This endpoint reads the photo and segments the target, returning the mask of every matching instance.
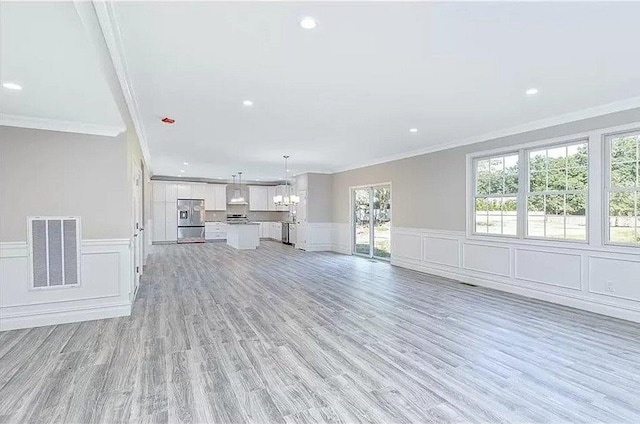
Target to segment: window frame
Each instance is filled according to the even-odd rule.
[[[472,175],[471,188],[471,199],[467,196],[471,203],[470,231],[473,236],[508,238],[515,239],[519,238],[519,234],[521,225],[520,213],[521,201],[521,158],[522,160],[520,149],[515,150],[509,150],[482,155],[478,155],[471,158],[471,171]],[[478,196],[477,193],[477,162],[486,159],[490,161],[491,158],[500,157],[513,156],[514,155],[518,156],[518,191],[513,195],[501,194],[497,194],[493,196],[491,194]],[[475,205],[478,197],[488,199],[493,197],[498,198],[515,197],[517,202],[516,211],[516,234],[488,233],[476,232]]]
[[[590,137],[586,136],[558,142],[546,143],[544,142],[522,149],[526,163],[525,174],[525,180],[523,221],[524,225],[522,231],[521,238],[530,240],[577,243],[582,244],[590,244],[590,198],[591,177],[590,173],[592,156]],[[561,147],[566,147],[577,144],[586,144],[587,148],[587,163],[586,167],[587,173],[587,181],[585,190],[555,190],[550,194],[560,194],[564,195],[571,194],[585,194],[585,239],[572,239],[566,238],[566,220],[565,223],[565,237],[561,238],[557,237],[537,236],[528,235],[529,214],[528,211],[528,202],[530,183],[530,152],[537,150],[548,150]],[[533,192],[539,195],[541,192]],[[549,193],[545,191],[542,195]],[[566,210],[564,216],[566,217]]]
[[[592,230],[589,213],[592,207],[592,192],[594,188],[592,170],[594,158],[594,130],[550,139],[539,140],[512,146],[488,150],[475,151],[467,154],[466,171],[466,226],[465,235],[468,240],[474,240],[492,242],[501,242],[518,241],[533,245],[538,245],[562,247],[569,245],[586,248],[592,244],[593,240],[591,236]],[[575,144],[586,143],[588,148],[587,167],[587,185],[585,202],[586,230],[586,240],[527,236],[527,198],[529,183],[528,171],[529,167],[528,151],[533,150]],[[477,179],[475,166],[476,160],[498,156],[505,156],[518,153],[518,180],[517,213],[518,220],[517,235],[508,235],[475,232],[475,203],[476,183]],[[600,130],[597,137],[604,136],[604,130]],[[638,128],[638,124],[634,124],[633,128]]]
[[[640,184],[633,189],[617,188],[612,188],[611,183],[611,169],[612,165],[611,156],[611,150],[612,140],[617,137],[635,135],[640,137],[640,128],[636,127],[634,129],[603,133],[602,136],[603,167],[602,178],[602,216],[603,234],[602,245],[607,246],[640,249],[640,243],[628,243],[611,240],[610,221],[610,198],[612,193],[636,193],[640,196]],[[640,218],[640,215],[636,215],[636,219]]]

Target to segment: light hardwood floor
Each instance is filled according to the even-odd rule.
[[[154,247],[131,317],[54,326],[0,333],[0,422],[40,422],[156,422],[302,423],[313,422],[640,422],[640,325],[438,278],[359,258],[327,253],[306,253],[272,242],[264,242],[258,251],[236,251],[221,243]]]

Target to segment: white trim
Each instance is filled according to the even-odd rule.
[[[602,177],[601,181],[602,185],[602,221],[603,225],[602,232],[602,241],[604,245],[636,248],[640,247],[640,243],[629,243],[613,241],[610,240],[610,210],[609,208],[611,193],[636,193],[640,194],[640,187],[618,188],[615,189],[611,187],[611,143],[614,138],[630,135],[640,136],[640,128],[636,127],[634,130],[620,131],[601,135],[602,146],[601,150],[602,156],[601,161],[603,169]],[[636,214],[636,219],[640,218]],[[640,209],[640,205],[636,206]]]
[[[14,115],[4,113],[0,113],[0,126],[23,128],[85,134],[102,136],[115,137],[123,132],[127,129],[122,126],[111,126],[55,119],[38,117],[34,117]]]
[[[22,328],[130,315],[132,302],[129,297],[129,293],[131,285],[132,241],[128,239],[81,240],[81,266],[83,270],[82,286],[72,286],[73,290],[29,290],[29,242],[0,242],[0,331]]]
[[[358,164],[336,169],[331,173],[338,173],[408,158],[425,154],[483,142],[551,127],[623,111],[640,107],[640,96],[602,105],[535,121],[530,122],[522,125],[516,126],[450,142],[439,143],[428,147],[372,160]]]
[[[465,226],[465,232],[467,239],[490,242],[508,241],[541,243],[545,243],[549,246],[568,247],[579,249],[584,246],[599,248],[603,246],[611,247],[621,252],[626,252],[622,249],[637,249],[638,245],[630,244],[607,244],[608,210],[603,209],[607,207],[605,175],[606,169],[606,137],[610,136],[640,131],[640,121],[628,124],[605,128],[543,140],[534,141],[518,145],[468,153],[466,157],[465,205],[466,209]],[[588,178],[586,200],[587,240],[579,240],[556,238],[533,237],[526,234],[526,196],[528,192],[528,161],[527,152],[537,148],[547,148],[580,142],[585,141],[588,145],[589,152],[588,161]],[[515,150],[520,152],[519,199],[518,212],[519,232],[517,236],[478,233],[474,233],[474,208],[473,199],[475,195],[475,176],[474,161],[479,158],[511,153]],[[523,181],[522,175],[527,176]]]
[[[635,287],[634,276],[624,276],[623,281],[617,280],[616,292],[607,292],[601,289],[603,281],[591,281],[592,257],[640,264],[640,257],[634,252],[617,250],[613,250],[607,246],[572,246],[561,245],[550,248],[547,243],[532,244],[529,240],[502,240],[492,243],[476,243],[481,246],[502,248],[509,251],[509,274],[500,272],[498,267],[494,269],[498,272],[488,272],[484,270],[475,270],[465,266],[462,245],[467,244],[477,244],[468,239],[463,231],[446,231],[421,228],[404,228],[392,227],[395,244],[408,240],[401,236],[421,237],[421,259],[413,259],[415,255],[406,249],[396,249],[392,257],[391,264],[464,282],[518,294],[547,301],[624,319],[640,322],[640,293],[635,289],[635,298],[626,294],[628,289]],[[530,252],[544,254],[558,255],[556,263],[562,263],[562,259],[566,254],[578,259],[579,266],[571,276],[577,286],[559,284],[552,278],[546,279],[540,275],[533,277],[519,272],[518,265],[523,265],[518,259],[518,253]],[[440,239],[456,241],[458,248],[450,242],[447,248],[457,252],[457,259],[452,255],[451,264],[436,263],[425,259],[424,246],[425,239],[434,240]],[[504,265],[505,256],[504,252],[495,251],[493,257],[490,253],[485,260]],[[412,256],[399,256],[397,252],[406,252]]]
[[[114,68],[121,87],[122,94],[127,105],[130,117],[135,129],[143,156],[145,162],[150,171],[152,171],[150,158],[150,154],[145,131],[133,84],[129,75],[128,67],[122,41],[122,37],[119,24],[117,20],[114,1],[109,0],[107,1],[92,1],[93,6]]]
[[[392,260],[392,265],[454,280],[456,281],[520,295],[540,300],[563,305],[600,314],[613,317],[640,323],[640,309],[597,299],[585,299],[573,296],[542,291],[511,285],[486,276],[471,275],[455,270],[446,270],[437,268],[422,264],[418,264],[399,259]]]
[[[35,312],[23,312],[1,315],[0,331],[37,327],[101,319],[129,316],[131,313],[131,303],[125,302],[102,305],[85,306],[74,308],[67,308],[63,310],[46,310]]]

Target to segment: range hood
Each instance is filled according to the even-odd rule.
[[[240,190],[233,190],[233,196],[228,202],[229,205],[248,205],[248,203],[242,195]]]

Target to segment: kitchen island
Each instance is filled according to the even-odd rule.
[[[227,243],[228,245],[237,249],[255,249],[259,246],[260,236],[259,232],[260,224],[251,222],[228,222],[227,233]]]

